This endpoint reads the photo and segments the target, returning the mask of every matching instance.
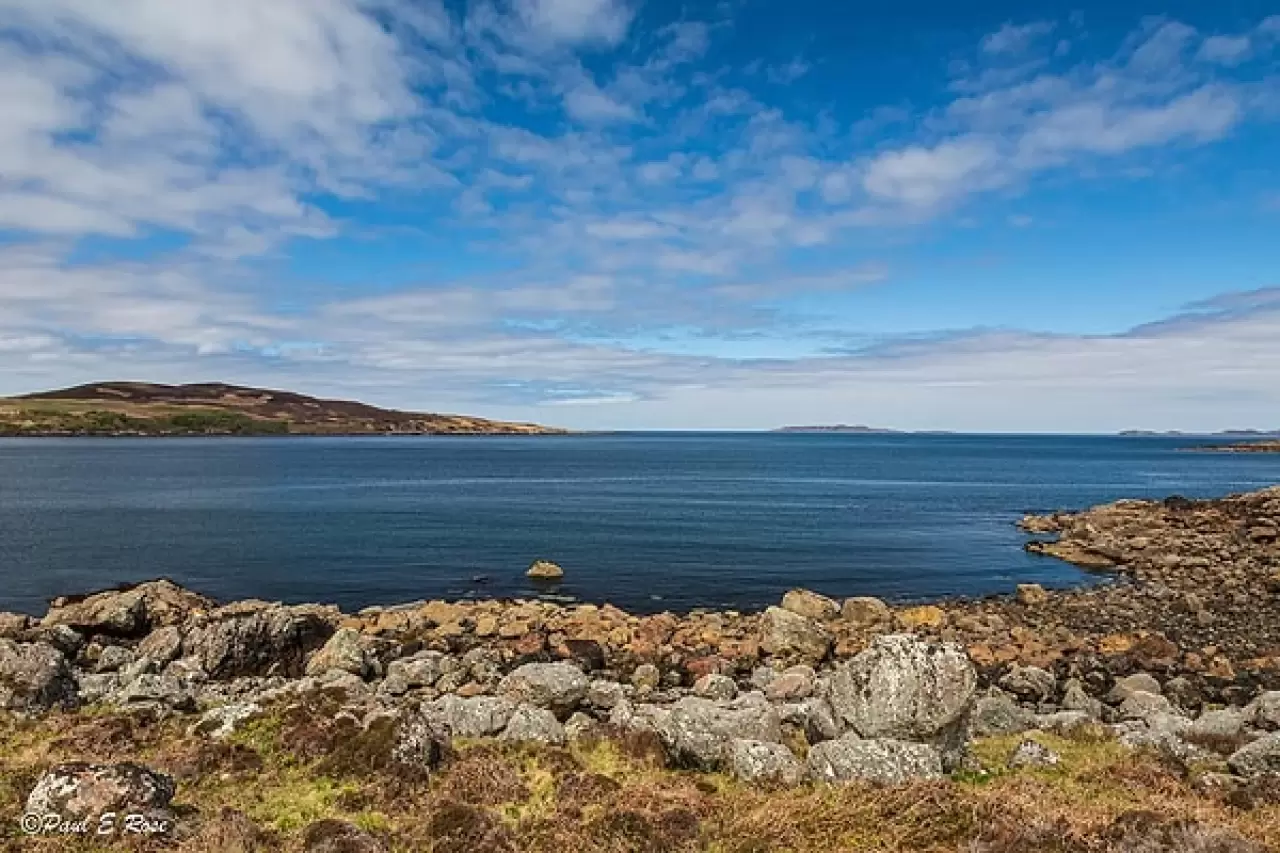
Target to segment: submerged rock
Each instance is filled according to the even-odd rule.
[[[550,580],[563,578],[565,573],[562,567],[553,562],[545,560],[536,560],[526,572],[526,576],[532,579],[545,580]]]

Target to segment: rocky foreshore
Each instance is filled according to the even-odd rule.
[[[1114,584],[1061,592],[1024,584],[1008,597],[899,608],[866,596],[841,601],[796,589],[762,613],[706,612],[636,616],[607,605],[563,605],[538,600],[412,603],[345,614],[332,606],[248,601],[221,604],[165,580],[53,602],[44,618],[0,614],[0,709],[28,717],[94,707],[183,721],[191,737],[217,742],[266,715],[322,706],[325,724],[357,743],[376,740],[368,760],[430,773],[449,757],[455,740],[478,738],[557,745],[592,736],[648,736],[670,764],[775,784],[865,782],[892,784],[985,770],[967,748],[976,737],[1096,731],[1134,748],[1149,749],[1184,767],[1211,768],[1208,784],[1233,792],[1280,773],[1280,487],[1218,500],[1123,501],[1080,512],[1026,517],[1029,550],[1116,575]],[[52,792],[90,788],[101,802],[163,812],[174,787],[149,771],[80,765],[52,768],[30,795],[29,808],[45,809]],[[1053,764],[1058,756],[1032,739],[1008,756],[1009,766]]]

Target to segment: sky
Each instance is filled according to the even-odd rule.
[[[791,424],[858,423],[906,429],[1053,432],[1280,427],[1280,8],[1273,2],[1022,2],[691,0],[0,0],[0,395],[102,380],[229,381],[421,410],[536,421],[580,429],[759,429]]]

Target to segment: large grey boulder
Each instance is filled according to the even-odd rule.
[[[184,653],[197,658],[211,678],[224,679],[254,675],[302,676],[309,655],[323,646],[334,633],[341,614],[334,608],[315,605],[286,606],[261,602],[243,602],[216,610],[196,622],[187,633],[183,645]]]
[[[106,698],[108,702],[123,707],[151,707],[170,708],[181,711],[193,711],[196,707],[195,696],[188,686],[174,676],[142,673],[127,682],[115,692]]]
[[[807,741],[811,744],[836,738],[841,734],[842,729],[829,703],[824,698],[812,697],[800,702],[779,704],[778,709],[783,723],[793,725],[803,730]]]
[[[1107,702],[1118,705],[1135,692],[1141,692],[1160,695],[1162,691],[1159,681],[1149,674],[1140,672],[1118,679],[1106,697]]]
[[[808,773],[813,780],[828,782],[862,781],[891,785],[903,784],[916,779],[937,779],[943,776],[942,754],[931,745],[884,738],[863,740],[851,734],[835,740],[819,743],[810,749],[807,759]]]
[[[669,715],[658,730],[671,757],[677,764],[703,769],[715,769],[723,764],[732,741],[739,738],[780,744],[782,738],[781,721],[778,711],[767,703],[757,704],[753,702],[724,704],[697,697],[684,697],[671,707]]]
[[[994,691],[977,699],[970,717],[970,731],[973,737],[987,737],[1020,733],[1035,727],[1036,721],[1035,714],[1017,703],[1013,698],[999,691]]]
[[[1253,777],[1271,773],[1280,773],[1280,732],[1274,732],[1260,738],[1236,751],[1228,759],[1228,764],[1232,771],[1242,776]]]
[[[438,698],[423,709],[455,737],[483,737],[497,735],[506,727],[517,707],[517,703],[506,697],[485,696],[463,697],[450,694]]]
[[[817,621],[779,607],[768,607],[761,620],[761,648],[767,653],[778,658],[812,664],[816,664],[826,657],[833,643],[833,637],[830,631]]]
[[[957,644],[928,642],[908,633],[876,637],[868,648],[837,669],[831,681],[829,700],[836,713],[862,737],[930,741],[948,737],[964,724],[975,700],[977,674],[965,651]]]
[[[1175,712],[1171,702],[1163,695],[1140,690],[1135,690],[1128,693],[1119,706],[1117,711],[1121,719],[1145,719],[1154,714],[1171,714]]]
[[[560,745],[566,742],[567,736],[564,728],[551,711],[529,705],[522,705],[514,711],[499,738],[505,740]]]
[[[43,712],[55,707],[71,709],[78,703],[76,682],[65,656],[55,648],[45,643],[19,643],[6,639],[0,639],[0,709],[27,712]]]
[[[502,679],[497,688],[498,693],[520,703],[526,703],[550,710],[566,718],[586,696],[591,684],[590,680],[578,667],[566,662],[552,663],[531,663],[520,666]]]
[[[54,814],[71,821],[87,819],[94,822],[109,811],[122,817],[126,814],[142,814],[154,819],[168,819],[168,807],[175,793],[175,784],[171,778],[138,764],[97,765],[84,763],[73,763],[55,766],[42,776],[27,798],[25,812],[42,816]]]
[[[55,599],[42,624],[68,626],[82,633],[129,637],[142,637],[158,627],[178,625],[196,611],[211,609],[214,605],[210,599],[185,589],[165,578],[121,589],[105,591],[81,597],[66,597]]]
[[[793,785],[802,781],[805,775],[805,767],[784,744],[738,738],[729,744],[727,763],[731,774],[740,780],[752,782],[762,781]]]
[[[1248,722],[1248,717],[1244,710],[1233,708],[1204,711],[1190,725],[1187,730],[1190,735],[1205,740],[1213,739],[1228,742],[1240,736]]]
[[[1100,720],[1103,715],[1104,704],[1099,700],[1089,695],[1081,682],[1077,679],[1069,679],[1064,687],[1062,699],[1060,705],[1064,711],[1075,711],[1083,713],[1096,720]]]
[[[1280,730],[1280,691],[1269,691],[1259,694],[1246,708],[1246,713],[1251,724],[1260,729],[1269,731]]]

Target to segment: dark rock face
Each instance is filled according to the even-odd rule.
[[[19,643],[6,639],[0,639],[0,709],[18,711],[39,712],[57,708],[71,709],[78,704],[77,685],[67,660],[60,651],[45,643]]]
[[[210,613],[207,622],[190,628],[183,643],[184,653],[198,659],[205,672],[212,678],[223,679],[244,676],[265,675],[302,676],[309,655],[324,645],[335,631],[340,615],[335,608],[307,605],[289,607],[264,605],[258,606],[232,605]]]
[[[174,779],[138,764],[97,765],[81,763],[72,763],[54,767],[41,778],[26,800],[26,812],[41,815],[56,814],[71,820],[96,819],[108,812],[141,814],[156,817],[164,817],[175,792]]]

